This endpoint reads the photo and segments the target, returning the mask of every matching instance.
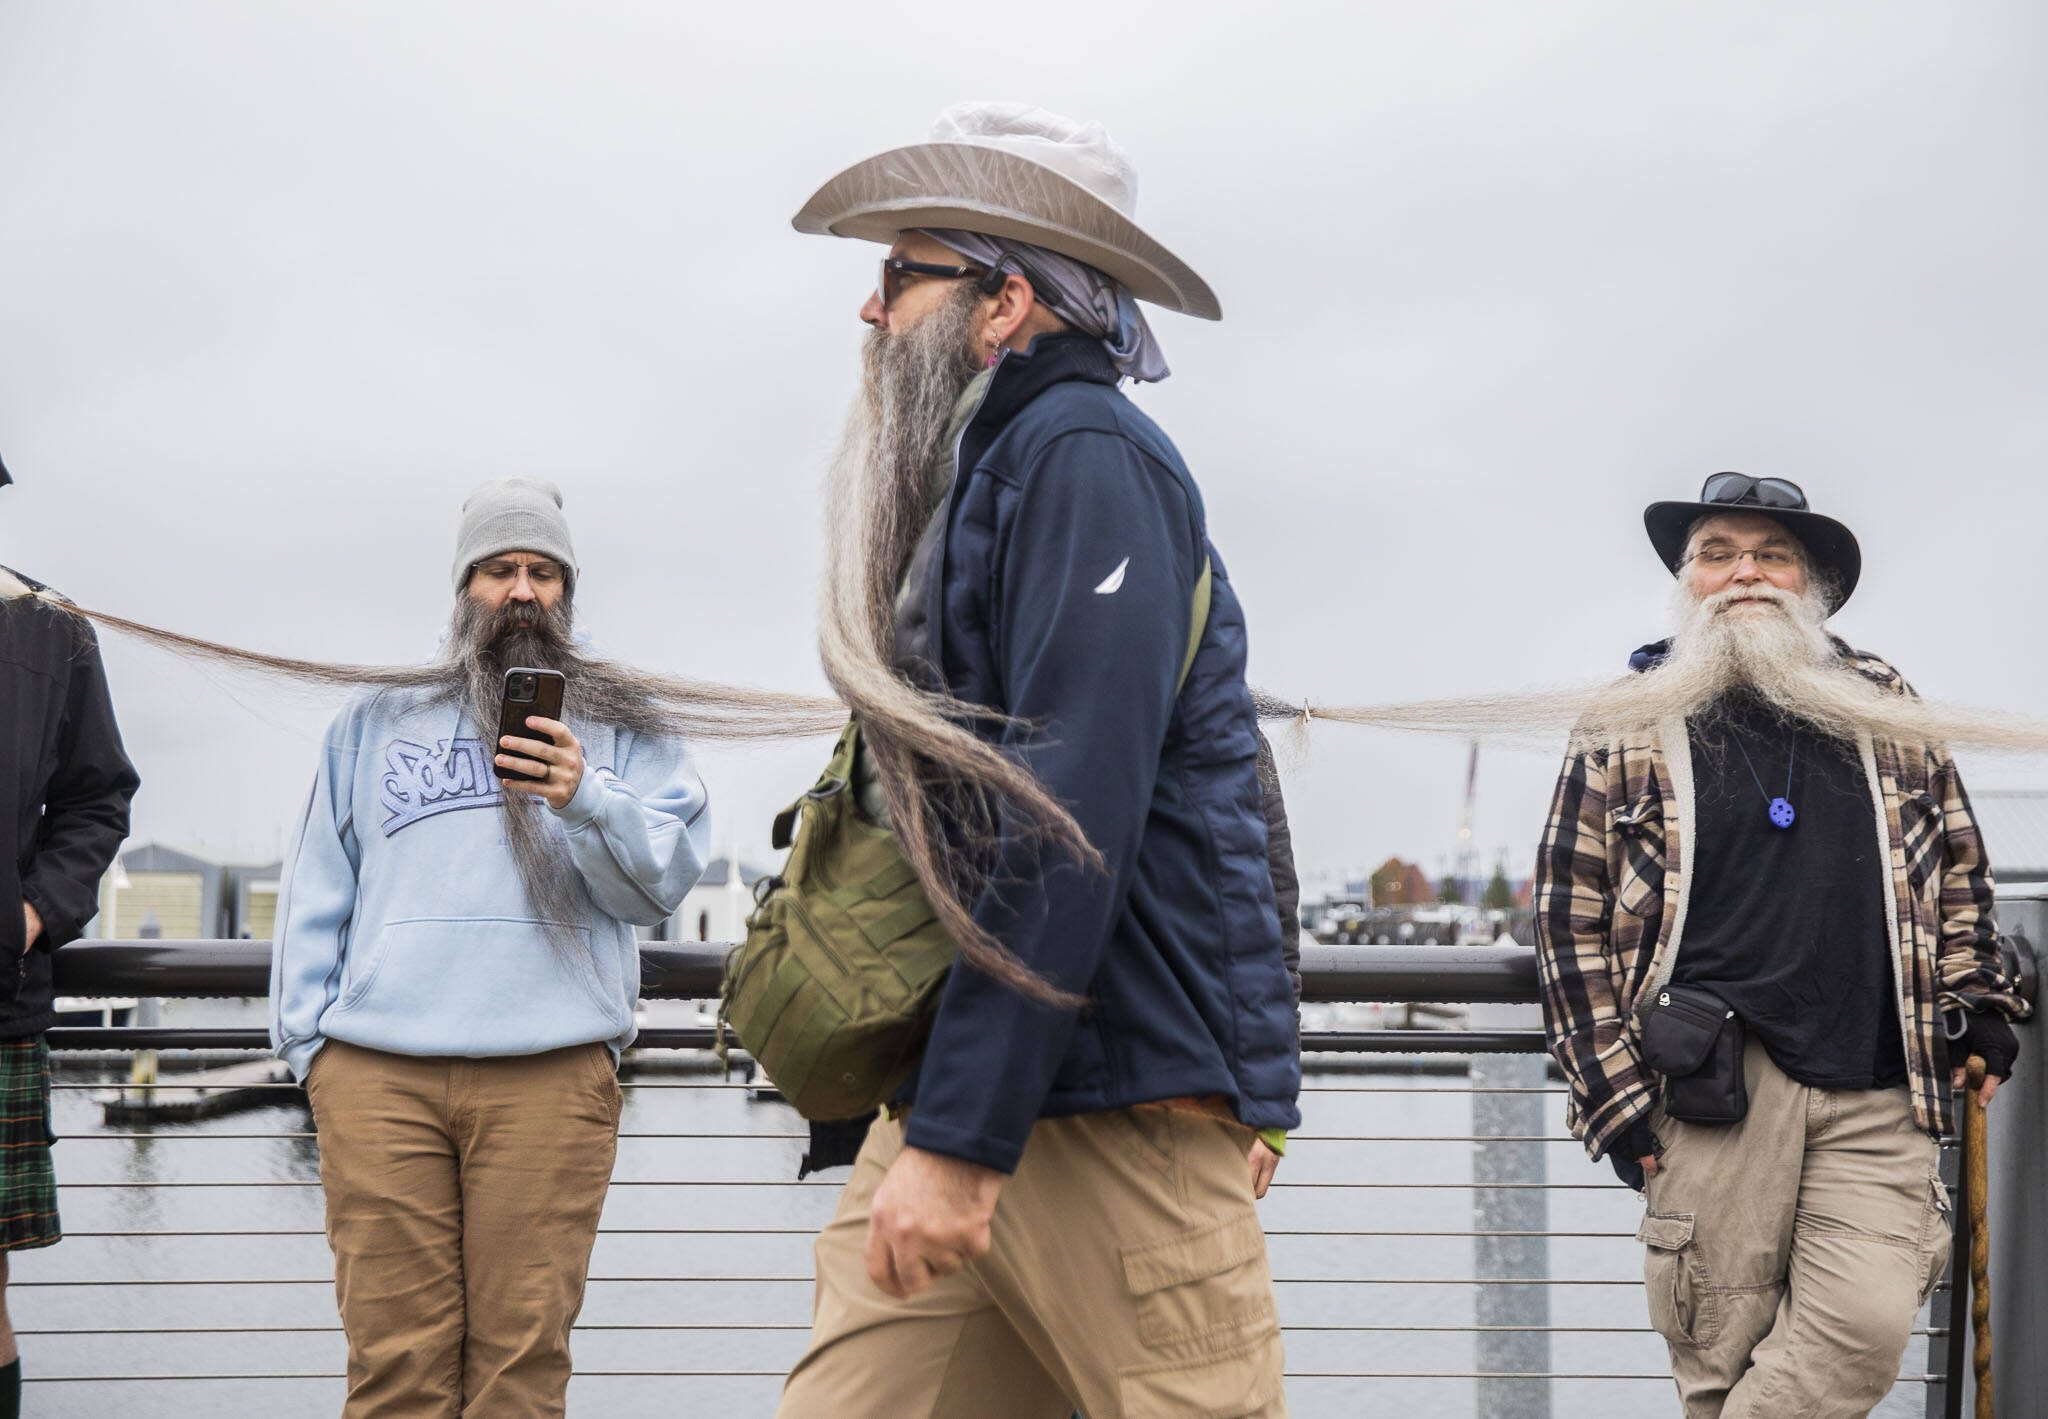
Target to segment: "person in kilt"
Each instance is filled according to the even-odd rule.
[[[50,1123],[50,1068],[45,1032],[54,1023],[52,953],[80,937],[98,910],[98,884],[128,832],[129,804],[140,782],[123,749],[96,641],[85,621],[67,612],[62,596],[24,575],[0,568],[0,774],[8,802],[0,823],[0,900],[19,901],[20,910],[0,910],[0,963],[0,1011],[0,1419],[11,1419],[20,1412],[21,1363],[5,1300],[9,1253],[52,1245],[61,1238]],[[0,487],[12,481],[0,465]]]

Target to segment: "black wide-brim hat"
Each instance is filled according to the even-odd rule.
[[[1832,591],[1832,609],[1838,610],[1849,598],[1860,578],[1861,552],[1855,535],[1841,522],[1811,511],[1802,489],[1786,480],[1723,472],[1706,478],[1698,501],[1659,501],[1644,510],[1644,523],[1654,548],[1675,577],[1682,565],[1689,530],[1702,517],[1727,513],[1753,513],[1777,521],[1802,543],[1815,570],[1826,578]]]

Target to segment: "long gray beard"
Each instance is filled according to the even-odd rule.
[[[1668,658],[1658,667],[1622,681],[1595,698],[1573,733],[1581,745],[1649,728],[1661,722],[1713,712],[1716,702],[1732,691],[1747,691],[1784,719],[1850,743],[1866,735],[1909,752],[1943,752],[1957,744],[1993,750],[2036,752],[2048,747],[2048,724],[1992,711],[1927,702],[1867,676],[1842,654],[1824,628],[1830,601],[1820,587],[1798,597],[1768,586],[1720,593],[1694,603],[1681,585],[1674,599],[1675,630]],[[1730,611],[1730,604],[1745,597],[1770,602],[1773,611]]]
[[[1614,739],[1646,736],[1662,724],[1711,711],[1715,700],[1744,688],[1784,717],[1835,738],[1853,741],[1862,733],[1912,752],[1966,746],[2000,753],[2048,753],[2048,722],[1988,709],[1926,701],[1870,679],[1845,660],[1824,628],[1829,605],[1821,588],[1798,598],[1772,588],[1740,593],[1772,601],[1777,611],[1719,614],[1731,598],[1726,592],[1695,603],[1680,582],[1673,594],[1674,634],[1667,659],[1651,669],[1609,682],[1386,705],[1302,706],[1258,695],[1261,718],[1294,722],[1298,741],[1315,720],[1485,738],[1533,747],[1551,747],[1562,732],[1576,750],[1595,748]]]
[[[830,526],[826,567],[825,627],[821,648],[827,667],[868,683],[877,674],[895,677],[890,665],[896,596],[911,553],[933,509],[933,472],[955,404],[974,376],[972,331],[977,311],[975,287],[963,283],[953,299],[904,334],[871,330],[862,349],[863,380],[827,482]]]
[[[864,743],[881,784],[893,830],[943,926],[974,967],[1035,998],[1063,1004],[1077,1003],[1034,973],[974,921],[972,911],[995,828],[995,804],[1006,805],[1026,831],[1059,843],[1081,862],[1099,867],[1100,858],[1072,818],[1031,773],[971,732],[969,724],[1001,719],[988,710],[919,689],[894,667],[897,596],[910,558],[934,508],[934,467],[945,454],[944,439],[955,405],[977,371],[973,333],[980,306],[975,286],[963,282],[952,299],[905,332],[872,331],[863,350],[863,384],[829,476],[828,550],[821,608],[820,655],[832,687],[860,721]]]
[[[442,654],[428,664],[403,666],[324,662],[260,652],[178,632],[66,601],[47,592],[31,594],[46,606],[75,618],[80,647],[93,645],[91,626],[104,627],[186,659],[292,684],[357,692],[366,689],[417,691],[463,709],[487,738],[495,738],[503,668],[521,664],[561,670],[567,679],[565,712],[589,723],[684,740],[752,740],[834,734],[844,723],[845,708],[834,700],[772,692],[648,671],[586,655],[570,639],[570,597],[529,626],[500,626],[484,607],[460,594]],[[536,804],[521,795],[507,794],[505,811],[506,834],[533,910],[545,921],[570,922],[581,916],[586,898],[558,837],[551,836]],[[0,608],[10,609],[27,588],[0,577]],[[573,940],[564,926],[557,931],[560,942]],[[509,633],[502,644],[492,644],[499,630]]]
[[[573,642],[571,601],[566,596],[549,610],[536,603],[509,602],[495,609],[464,595],[458,600],[439,662],[445,677],[434,698],[458,702],[495,754],[505,671],[516,666],[561,671],[566,680],[563,718],[645,733],[661,733],[668,721],[663,709],[627,671],[583,655]],[[523,793],[503,791],[501,812],[507,845],[532,912],[561,948],[574,945],[574,928],[592,909],[562,834],[540,802]]]
[[[1672,608],[1674,628],[1666,658],[1650,671],[1626,677],[1592,699],[1574,732],[1583,743],[1646,733],[1663,724],[1704,714],[1732,690],[1745,689],[1783,717],[1849,740],[1865,725],[1869,700],[1894,697],[1843,662],[1824,627],[1829,605],[1818,590],[1799,598],[1773,587],[1732,589],[1694,602],[1682,581],[1675,587]],[[1743,598],[1769,604],[1766,610],[1730,610]]]

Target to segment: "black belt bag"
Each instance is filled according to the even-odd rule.
[[[1711,991],[1695,986],[1667,985],[1637,1013],[1644,1063],[1664,1079],[1663,1106],[1670,1117],[1691,1123],[1721,1125],[1739,1122],[1747,1115],[1748,1099],[1743,1063],[1746,1032],[1743,1023],[1725,1001]]]

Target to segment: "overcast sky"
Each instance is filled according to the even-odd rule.
[[[1154,315],[1175,376],[1135,395],[1177,441],[1205,494],[1211,531],[1251,616],[1253,682],[1292,700],[1375,701],[1616,673],[1630,648],[1659,634],[1668,583],[1642,535],[1640,508],[1725,467],[1792,478],[1863,539],[1865,579],[1836,625],[1936,695],[2040,712],[2048,700],[2038,559],[2048,526],[2047,11],[2037,3],[1503,3],[864,5],[110,3],[0,0],[0,449],[21,484],[0,494],[0,558],[89,604],[251,646],[330,659],[419,660],[444,622],[457,507],[482,478],[539,473],[562,485],[584,573],[578,615],[610,651],[685,674],[814,691],[820,476],[849,400],[875,247],[793,234],[787,220],[818,183],[862,155],[922,137],[935,111],[958,98],[1016,98],[1103,122],[1139,166],[1140,220],[1217,288],[1223,323]],[[111,639],[106,659],[142,788],[135,835],[253,859],[279,851],[334,702],[209,676]],[[1455,844],[1464,746],[1323,725],[1287,778],[1303,866],[1332,871],[1403,853],[1436,870]],[[813,779],[823,745],[705,753],[718,845],[767,863],[768,818]],[[1556,759],[1488,749],[1480,767],[1477,844],[1527,870]],[[2048,765],[1985,763],[1976,786],[2048,783]]]

